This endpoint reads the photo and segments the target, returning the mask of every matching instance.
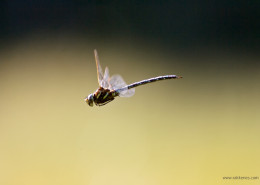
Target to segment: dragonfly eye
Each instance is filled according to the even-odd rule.
[[[90,94],[85,100],[88,105],[92,107],[93,105],[94,99],[93,94]]]

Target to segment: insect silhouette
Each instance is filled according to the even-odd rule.
[[[119,96],[120,97],[130,97],[134,95],[135,93],[135,87],[157,81],[169,79],[178,79],[182,78],[181,76],[171,75],[167,75],[155,77],[144,80],[127,85],[123,79],[120,75],[114,75],[110,78],[109,73],[108,67],[105,68],[105,72],[104,75],[100,64],[98,55],[97,50],[94,50],[95,59],[96,63],[97,71],[97,75],[99,86],[99,87],[95,92],[91,94],[86,98],[85,97],[85,101],[89,106],[93,106],[94,102],[96,106],[102,106],[110,102],[115,99],[115,97]]]

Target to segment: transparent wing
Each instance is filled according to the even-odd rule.
[[[106,88],[110,88],[109,81],[108,83],[109,77],[109,70],[107,66],[105,69],[105,71],[104,76],[102,82],[101,83],[101,87]]]
[[[122,97],[130,97],[134,95],[135,94],[135,90],[133,87],[132,89],[128,89],[120,91],[119,96]]]
[[[123,79],[120,75],[113,75],[109,80],[109,89],[114,90],[118,90],[120,98],[121,97],[130,97],[134,95],[135,91],[135,89],[134,88],[130,89],[124,88],[122,88],[127,86],[127,85]]]
[[[96,49],[95,48],[94,52],[96,64],[97,72],[97,76],[99,85],[102,86],[103,74],[103,72],[101,66],[99,62],[99,59],[98,54]]]
[[[121,88],[127,86],[127,85],[123,79],[120,75],[113,75],[109,80],[110,87],[109,88],[113,90],[116,90]]]

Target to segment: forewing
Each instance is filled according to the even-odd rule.
[[[102,86],[103,77],[103,73],[99,60],[98,54],[96,49],[95,48],[94,52],[96,64],[97,70],[97,76],[99,85]]]
[[[112,90],[117,90],[121,89],[123,90],[117,91],[119,92],[119,96],[122,97],[129,97],[134,95],[135,91],[134,87],[133,89],[123,89],[122,88],[127,86],[127,85],[123,79],[120,75],[114,75],[110,78],[109,83],[110,86],[108,87]]]
[[[106,88],[110,88],[108,80],[109,80],[109,70],[107,66],[105,69],[105,71],[104,76],[102,82],[101,83],[101,87]]]

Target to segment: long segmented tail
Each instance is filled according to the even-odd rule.
[[[148,79],[133,83],[129,85],[117,90],[119,92],[129,89],[134,88],[138,86],[145,85],[145,84],[154,82],[162,80],[173,79],[178,79],[182,78],[181,76],[171,75],[166,75],[164,76],[160,76]]]

